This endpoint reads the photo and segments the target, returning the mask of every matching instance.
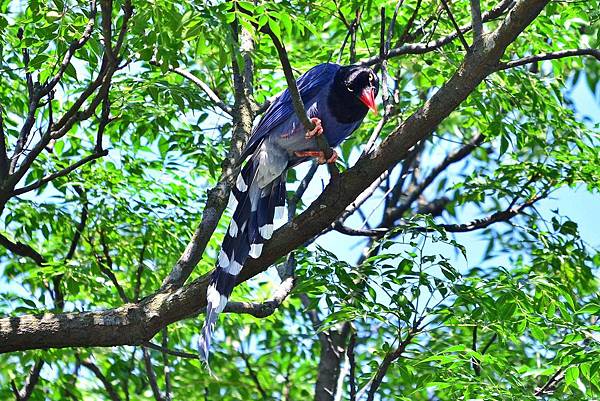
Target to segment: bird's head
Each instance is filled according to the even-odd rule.
[[[375,101],[379,88],[379,80],[377,76],[370,68],[357,66],[349,66],[344,68],[341,72],[344,86],[347,91],[375,113],[377,113],[377,107]]]

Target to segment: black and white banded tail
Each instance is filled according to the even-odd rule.
[[[206,317],[199,341],[200,358],[207,362],[209,353],[212,334],[218,315],[223,310],[236,283],[236,279],[248,257],[257,258],[261,255],[264,242],[272,237],[273,229],[273,220],[282,217],[285,203],[285,194],[286,171],[280,172],[273,178],[268,176],[271,172],[265,170],[265,160],[260,154],[252,156],[242,170],[237,179],[235,187],[232,191],[228,207],[235,210],[221,248],[218,258],[217,265],[211,277],[207,292],[207,308]]]

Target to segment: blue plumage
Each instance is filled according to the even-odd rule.
[[[237,277],[248,257],[259,258],[263,245],[273,234],[273,222],[283,214],[286,191],[285,187],[287,170],[319,152],[315,138],[307,136],[304,128],[294,112],[289,92],[286,88],[274,101],[254,129],[242,155],[242,161],[248,159],[241,172],[232,191],[229,208],[235,210],[223,242],[216,267],[207,290],[207,313],[199,344],[201,359],[208,360],[211,336],[218,314],[223,310],[235,285]],[[358,128],[369,108],[375,110],[374,98],[378,89],[378,79],[372,71],[367,68],[326,63],[315,66],[298,79],[297,85],[308,116],[319,120],[326,138],[331,148],[336,146]]]

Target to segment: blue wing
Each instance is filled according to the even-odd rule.
[[[256,146],[275,128],[284,122],[292,116],[294,112],[290,94],[288,89],[285,89],[282,94],[277,97],[267,110],[258,124],[254,127],[253,131],[240,160],[242,161],[255,150]],[[310,103],[318,94],[332,82],[337,72],[340,68],[339,64],[329,63],[323,63],[312,68],[301,76],[297,81],[297,86],[304,104]]]

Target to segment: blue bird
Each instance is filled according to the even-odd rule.
[[[229,206],[234,212],[219,254],[216,268],[211,276],[207,292],[207,313],[199,342],[200,356],[204,361],[208,359],[211,337],[219,313],[223,310],[236,283],[236,279],[248,257],[259,258],[264,242],[271,238],[273,231],[273,220],[282,217],[285,203],[287,170],[315,156],[320,163],[334,163],[337,158],[336,152],[327,161],[323,152],[319,150],[315,136],[323,134],[332,148],[338,145],[358,128],[369,110],[377,112],[375,100],[379,87],[379,82],[375,73],[369,68],[357,66],[341,66],[330,62],[314,66],[297,80],[297,85],[308,116],[315,125],[314,129],[307,133],[293,110],[291,96],[287,89],[279,95],[253,130],[250,138],[241,156],[241,161],[248,160],[240,172],[231,194]]]

